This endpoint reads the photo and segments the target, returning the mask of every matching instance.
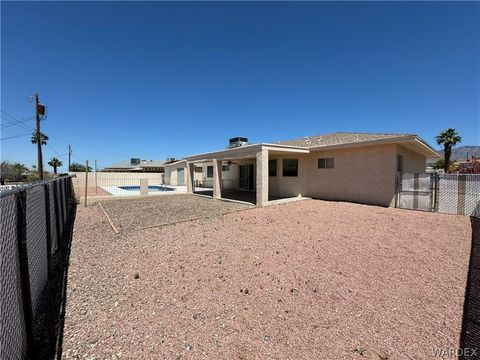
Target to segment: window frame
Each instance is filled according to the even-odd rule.
[[[335,158],[333,157],[324,157],[318,159],[317,166],[318,169],[334,169],[335,167]],[[322,167],[322,163],[323,161],[323,165]],[[330,165],[332,166],[329,166]]]
[[[213,166],[207,166],[206,169],[206,178],[213,178]],[[211,168],[211,176],[209,176],[210,170]]]
[[[298,177],[298,167],[299,169],[298,163],[298,159],[294,159],[290,158],[288,159],[283,159],[282,164],[282,176],[285,177]],[[286,162],[290,162],[288,161],[295,162],[296,166],[295,171],[291,170],[290,169],[291,173],[286,173],[285,169],[289,169],[289,167],[284,165],[286,165]]]

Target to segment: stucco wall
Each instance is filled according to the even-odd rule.
[[[371,146],[338,150],[318,151],[303,155],[270,155],[269,159],[277,159],[277,177],[269,177],[269,194],[273,196],[289,197],[296,196],[304,196],[329,200],[349,201],[387,206],[391,205],[395,195],[396,158],[397,150],[396,145]],[[282,162],[283,158],[298,158],[298,177],[282,177]],[[334,169],[318,169],[318,158],[334,157]]]
[[[154,180],[158,183],[164,177],[164,173],[129,173],[123,172],[119,173],[113,172],[97,172],[97,181],[99,186],[108,185],[111,183],[113,185],[122,180],[127,181],[125,182],[143,179],[150,179]],[[71,175],[75,175],[74,182],[76,182],[81,186],[85,186],[85,172],[78,172],[76,173],[70,173]],[[94,182],[95,176],[93,171],[88,174],[88,186],[95,186]]]
[[[403,172],[426,172],[426,161],[427,157],[417,153],[405,148],[404,146],[397,145],[397,153],[403,157]]]

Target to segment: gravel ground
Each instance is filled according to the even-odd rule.
[[[310,200],[233,213],[219,217],[152,229],[114,235],[98,207],[78,208],[69,273],[63,357],[67,359],[162,359],[256,359],[433,359],[433,348],[458,347],[470,248],[471,234],[469,219],[465,217],[352,204]]]
[[[120,230],[124,230],[129,231],[146,227],[171,223],[201,217],[216,217],[233,210],[248,209],[249,205],[223,201],[212,201],[212,199],[197,196],[183,195],[161,195],[163,196],[137,198],[133,199],[118,199],[110,201],[102,202],[102,205],[115,225]]]

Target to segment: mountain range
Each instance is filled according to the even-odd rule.
[[[460,147],[456,147],[452,148],[452,151],[451,160],[460,161],[464,161],[467,159],[467,155],[470,159],[471,156],[480,157],[480,146],[458,146]],[[444,154],[444,150],[440,150],[437,152],[443,156]]]

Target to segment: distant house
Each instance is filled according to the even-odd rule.
[[[168,160],[146,160],[138,158],[132,158],[129,160],[121,161],[110,166],[104,168],[100,171],[107,172],[147,172],[164,173],[164,167]]]
[[[229,148],[212,152],[188,156],[177,167],[185,166],[187,189],[192,193],[196,184],[198,166],[202,167],[201,185],[213,187],[213,198],[222,198],[229,191],[237,191],[251,192],[257,205],[262,206],[267,204],[270,198],[303,196],[322,199],[347,201],[388,206],[393,205],[395,197],[398,178],[401,172],[425,172],[426,158],[440,156],[430,145],[414,134],[382,134],[341,132],[317,136],[311,136],[275,143],[248,144],[247,138],[231,138]]]

